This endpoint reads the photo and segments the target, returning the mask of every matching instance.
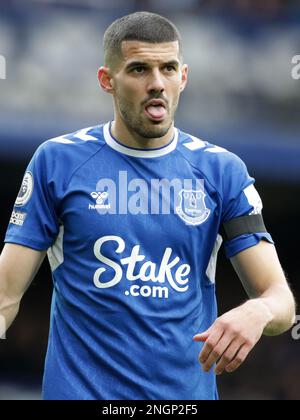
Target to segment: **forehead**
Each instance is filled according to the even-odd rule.
[[[141,61],[146,62],[150,64],[155,64],[161,62],[165,62],[173,60],[179,60],[179,45],[178,41],[162,43],[150,43],[138,41],[131,41],[123,41],[121,46],[123,58],[123,64],[127,64],[132,61]]]

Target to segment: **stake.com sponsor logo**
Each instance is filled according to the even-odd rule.
[[[159,264],[146,260],[141,266],[137,274],[137,263],[144,261],[146,257],[140,253],[140,245],[136,245],[132,247],[130,255],[126,257],[120,258],[118,262],[104,255],[101,247],[108,242],[116,244],[115,251],[116,254],[121,254],[125,251],[126,245],[125,241],[121,237],[115,236],[106,236],[97,240],[94,246],[94,255],[103,265],[95,271],[93,280],[96,287],[100,289],[107,289],[115,286],[122,280],[123,276],[130,282],[140,280],[149,284],[141,286],[136,284],[129,286],[129,290],[124,291],[126,296],[130,295],[134,297],[140,296],[144,297],[165,298],[169,298],[169,289],[165,284],[169,284],[174,291],[181,293],[185,292],[190,288],[188,284],[189,280],[188,276],[191,270],[190,264],[181,264],[181,260],[178,256],[174,256],[172,248],[168,247],[166,248]],[[109,280],[103,280],[103,275],[107,270],[106,266],[114,270],[114,276]],[[122,271],[127,266],[126,273]]]

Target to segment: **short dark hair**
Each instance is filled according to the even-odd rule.
[[[179,57],[182,58],[182,45],[181,36],[178,30],[174,24],[163,16],[154,13],[144,12],[136,12],[122,17],[116,20],[109,26],[105,32],[103,42],[105,64],[111,66],[116,58],[122,56],[121,45],[123,41],[132,40],[144,42],[155,43],[171,42],[178,41],[179,45]]]

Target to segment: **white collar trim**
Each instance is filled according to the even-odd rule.
[[[126,155],[142,158],[153,158],[163,156],[171,152],[176,149],[178,138],[178,131],[174,126],[174,136],[172,141],[168,145],[158,149],[150,149],[146,150],[142,149],[136,149],[132,148],[122,145],[113,138],[110,132],[110,122],[104,125],[103,130],[104,138],[106,142],[110,147],[119,152]]]

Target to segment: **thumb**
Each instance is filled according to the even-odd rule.
[[[206,331],[202,333],[198,334],[197,333],[194,337],[193,335],[193,340],[199,342],[205,342],[208,338],[210,334],[209,330]]]

